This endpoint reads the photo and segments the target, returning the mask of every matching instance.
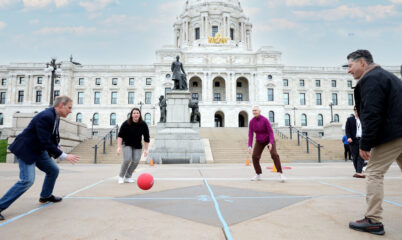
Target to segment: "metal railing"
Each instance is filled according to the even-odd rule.
[[[102,153],[105,154],[106,154],[106,143],[109,138],[110,146],[114,145],[113,144],[113,138],[114,138],[113,134],[115,134],[116,141],[118,137],[118,132],[119,128],[117,124],[115,127],[114,127],[105,135],[97,142],[93,148],[94,148],[94,164],[98,163],[97,162],[97,157],[99,146],[103,146],[103,150]]]
[[[276,128],[274,128],[275,135],[281,137],[283,139],[288,139],[289,137],[278,129]]]
[[[310,144],[315,147],[317,148],[318,156],[318,161],[320,164],[321,160],[321,149],[323,146],[307,136],[308,135],[303,134],[302,131],[301,131],[294,127],[290,125],[289,128],[289,133],[290,139],[293,139],[293,133],[297,134],[297,143],[299,147],[301,143],[301,139],[299,138],[304,138],[306,142],[306,152],[309,153],[310,153]]]

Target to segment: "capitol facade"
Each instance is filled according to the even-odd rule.
[[[62,74],[54,80],[54,95],[69,95],[74,101],[73,112],[68,116],[69,120],[81,122],[94,129],[95,134],[100,134],[125,120],[132,107],[140,107],[145,121],[152,126],[156,125],[160,119],[159,97],[170,91],[174,85],[171,79],[171,63],[179,56],[187,75],[189,91],[199,100],[199,119],[201,127],[247,127],[252,115],[252,106],[257,105],[276,127],[296,126],[312,136],[323,136],[324,127],[331,122],[338,122],[343,124],[353,111],[354,100],[352,88],[355,82],[344,67],[310,67],[286,66],[281,63],[281,52],[271,47],[263,47],[253,51],[252,42],[252,24],[243,11],[239,0],[188,0],[183,3],[184,11],[173,25],[174,37],[173,45],[167,45],[156,51],[156,62],[150,65],[86,65],[76,64],[71,60],[61,62]],[[39,112],[49,105],[51,80],[50,74],[43,71],[47,63],[11,63],[7,65],[0,65],[0,129],[3,133],[13,126],[13,116],[16,112],[25,113]],[[399,66],[383,66],[388,70],[400,77]]]

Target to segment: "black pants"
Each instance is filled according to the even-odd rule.
[[[346,159],[352,160],[351,155],[351,151],[349,145],[350,144],[344,144],[344,158],[346,162],[348,160]]]
[[[353,162],[356,173],[362,173],[362,172],[364,161],[360,156],[359,149],[359,144],[358,140],[356,140],[351,143],[349,143],[351,152],[352,152]]]

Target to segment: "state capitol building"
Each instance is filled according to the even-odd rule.
[[[84,123],[89,128],[93,127],[95,134],[100,133],[127,119],[128,114],[133,107],[141,108],[144,120],[151,126],[156,125],[160,118],[159,97],[172,90],[171,65],[178,54],[186,72],[189,90],[199,101],[199,118],[201,127],[247,127],[252,115],[252,106],[259,105],[263,113],[276,127],[295,126],[312,136],[323,136],[323,127],[332,121],[343,124],[353,111],[354,100],[352,88],[355,82],[344,67],[310,67],[286,66],[281,63],[281,52],[271,47],[262,47],[256,50],[252,49],[252,24],[244,13],[239,0],[188,0],[183,2],[184,10],[173,25],[174,43],[157,50],[155,63],[148,65],[97,65],[77,64],[71,60],[61,62],[62,74],[54,81],[54,95],[69,95],[74,101],[73,113],[68,116],[69,120]],[[46,63],[12,63],[0,66],[0,131],[4,132],[12,126],[13,116],[16,112],[25,113],[39,112],[49,105],[51,80],[50,73],[45,72]],[[400,77],[399,66],[383,66],[388,70]],[[331,120],[331,106],[333,115]]]

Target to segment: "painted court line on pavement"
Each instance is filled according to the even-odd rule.
[[[177,177],[160,177],[158,178],[154,178],[155,180],[170,181],[203,181],[204,179],[212,181],[250,181],[251,178],[246,177],[242,178],[241,177],[235,178],[224,178],[226,177],[218,178],[212,177],[208,178],[192,177],[185,178],[184,176],[183,178]],[[350,177],[336,177],[338,176],[332,177],[290,177],[288,175],[286,181],[303,180],[301,181],[322,180],[350,180]],[[273,177],[261,178],[262,181],[280,181],[280,179],[275,176],[276,177]],[[384,179],[402,179],[402,177],[387,177]]]

